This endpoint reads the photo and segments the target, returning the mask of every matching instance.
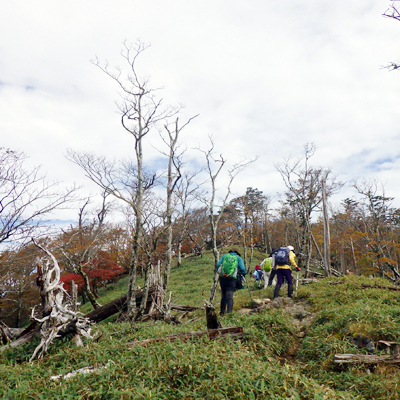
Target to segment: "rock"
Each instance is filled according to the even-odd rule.
[[[272,299],[266,298],[261,299],[255,298],[257,299],[253,299],[253,303],[256,307],[259,306],[266,304],[272,301],[270,300]]]
[[[253,312],[253,309],[247,308],[241,308],[243,309],[239,309],[237,312],[241,314],[244,314],[245,315]]]
[[[357,334],[351,336],[347,336],[347,338],[351,344],[355,345],[360,348],[365,348],[369,353],[373,354],[376,350],[374,342],[369,338],[363,335]]]

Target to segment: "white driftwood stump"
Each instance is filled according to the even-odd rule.
[[[77,312],[73,310],[73,305],[68,294],[63,287],[60,281],[61,270],[56,259],[50,251],[33,241],[35,245],[43,251],[47,256],[44,263],[41,267],[41,295],[43,303],[43,317],[39,318],[35,316],[35,308],[32,309],[31,318],[41,324],[40,329],[40,335],[41,341],[30,358],[30,362],[36,358],[42,358],[55,338],[60,337],[62,333],[68,332],[72,333],[75,342],[78,346],[82,346],[81,336],[92,338],[91,334],[90,321],[86,318],[79,316]]]

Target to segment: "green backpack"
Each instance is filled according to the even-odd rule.
[[[272,257],[268,257],[270,258],[266,258],[262,267],[263,270],[267,272],[271,271],[272,267],[272,261],[273,261]]]
[[[220,276],[225,277],[229,277],[236,278],[238,269],[237,267],[238,265],[238,257],[231,253],[229,253],[224,256],[224,258],[218,270]]]

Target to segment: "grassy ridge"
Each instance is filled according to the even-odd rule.
[[[128,349],[126,344],[133,341],[171,334],[205,329],[204,311],[197,311],[186,317],[185,321],[198,317],[194,321],[178,326],[157,322],[140,323],[132,326],[126,323],[102,323],[94,328],[103,334],[98,342],[86,342],[85,348],[75,348],[70,341],[64,339],[55,344],[45,358],[32,364],[26,364],[34,348],[33,342],[18,350],[3,352],[0,356],[0,394],[3,399],[230,399],[399,399],[400,375],[398,367],[380,366],[373,369],[364,366],[340,368],[333,363],[335,353],[365,353],[366,349],[359,349],[347,340],[350,335],[363,334],[375,341],[380,339],[400,340],[400,294],[379,289],[361,289],[361,282],[388,285],[386,281],[355,277],[325,279],[315,284],[300,287],[295,302],[307,303],[315,315],[314,321],[304,334],[288,313],[281,309],[270,310],[246,315],[236,312],[221,319],[224,326],[243,326],[246,338],[242,342],[229,339],[216,341],[201,339],[186,342],[156,343],[147,347],[138,346]],[[171,281],[174,303],[181,304],[202,305],[204,299],[208,299],[212,279],[213,263],[211,253],[201,259],[194,257],[185,259],[181,268],[173,270]],[[247,289],[235,292],[235,310],[251,305],[250,298],[272,297],[272,289],[257,290],[250,281],[251,294]],[[95,373],[77,376],[68,380],[52,381],[51,376],[70,372],[88,366],[107,367]],[[120,281],[114,290],[103,290],[108,299],[121,295],[127,283]],[[263,254],[257,254],[254,264],[262,259]],[[102,297],[99,301],[106,304],[106,297]],[[218,308],[219,296],[214,301]]]

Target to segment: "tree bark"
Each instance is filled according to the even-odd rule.
[[[321,183],[322,183],[322,194],[323,210],[324,232],[324,259],[325,275],[328,276],[330,275],[330,237],[329,220],[328,209],[326,189],[326,182],[324,178]]]

